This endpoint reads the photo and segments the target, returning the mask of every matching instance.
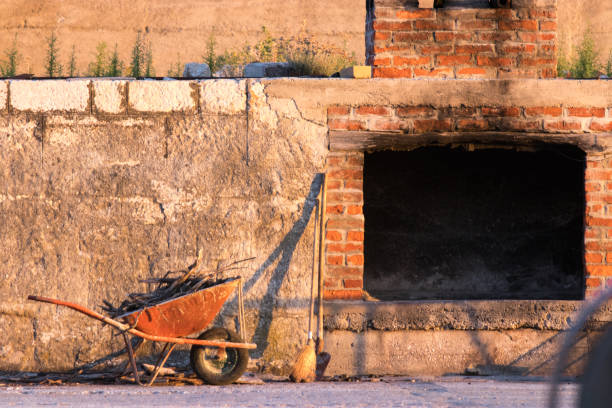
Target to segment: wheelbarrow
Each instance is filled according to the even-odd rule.
[[[140,380],[132,346],[127,333],[145,340],[166,343],[157,361],[151,378],[146,385],[152,385],[173,350],[177,344],[191,344],[190,361],[195,373],[208,384],[223,385],[232,383],[240,377],[246,369],[249,357],[248,350],[257,348],[256,344],[244,342],[244,310],[242,296],[242,279],[238,277],[229,279],[219,284],[157,304],[124,314],[113,319],[78,304],[50,298],[30,295],[28,299],[67,307],[114,327],[123,335],[129,357],[129,363],[136,383],[144,385]],[[220,327],[211,328],[196,338],[185,337],[202,331],[212,322],[225,302],[237,287],[238,295],[240,336],[233,331]]]

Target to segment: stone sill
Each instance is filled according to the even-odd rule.
[[[404,330],[509,330],[518,329],[567,330],[576,319],[585,301],[547,300],[497,300],[435,301],[387,301],[379,302],[357,301],[324,301],[324,325],[327,330],[345,330],[357,332],[368,330],[399,331]],[[608,304],[590,320],[590,324],[612,321],[612,304]]]

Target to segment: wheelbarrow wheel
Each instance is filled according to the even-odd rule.
[[[194,345],[191,349],[190,358],[191,364],[193,369],[199,377],[207,383],[215,385],[225,385],[233,383],[243,374],[247,367],[249,356],[247,349],[239,348],[229,348],[221,349],[217,347]],[[242,342],[243,340],[234,332],[221,327],[214,327],[201,334],[197,339],[204,340],[214,340],[234,342]]]

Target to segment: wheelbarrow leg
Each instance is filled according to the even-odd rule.
[[[136,383],[140,385],[143,385],[140,381],[133,350],[130,342],[125,332],[122,333],[122,334],[127,348],[131,366],[132,366],[132,370]]]
[[[131,369],[131,360],[128,358],[126,362],[123,364],[123,368],[118,376],[121,377],[128,374]],[[139,337],[137,337],[136,342],[133,346],[133,352],[136,353],[139,348],[144,344],[146,340]],[[125,352],[128,353],[128,350],[126,345]]]
[[[161,354],[160,355],[155,366],[155,370],[150,381],[145,385],[149,386],[153,384],[161,369],[165,364],[169,356],[175,347],[177,343],[166,343]]]

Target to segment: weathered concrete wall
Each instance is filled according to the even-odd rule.
[[[212,269],[222,260],[257,257],[244,272],[248,337],[259,345],[251,356],[263,359],[264,365],[286,370],[306,336],[306,312],[310,277],[312,222],[310,216],[319,182],[315,174],[324,170],[328,149],[328,107],[346,105],[518,106],[606,107],[604,120],[611,121],[612,81],[459,81],[274,79],[270,80],[150,81],[0,81],[0,235],[4,250],[0,254],[1,273],[0,330],[11,334],[0,347],[0,370],[70,369],[122,348],[117,337],[96,322],[69,310],[25,301],[27,294],[39,294],[74,301],[95,309],[105,299],[117,302],[127,293],[143,288],[136,280],[183,268],[193,262],[198,247],[205,248],[205,264]],[[380,350],[414,347],[414,356],[430,362],[418,371],[425,374],[437,360],[437,348],[427,346],[434,336],[444,336],[452,347],[472,349],[482,329],[375,328],[359,331],[331,325],[328,346],[335,355],[330,373],[369,371],[355,355],[340,352],[355,341],[381,341],[384,347],[359,350],[371,359]],[[506,336],[526,335],[523,347],[508,347],[497,364],[504,364],[555,333],[522,327],[500,328]],[[230,302],[220,319],[230,327],[234,326],[235,303]],[[498,335],[492,327],[482,334],[493,345]],[[602,136],[597,146],[609,146]],[[559,331],[566,326],[555,326],[546,330]],[[557,348],[551,347],[546,354],[549,358]]]

